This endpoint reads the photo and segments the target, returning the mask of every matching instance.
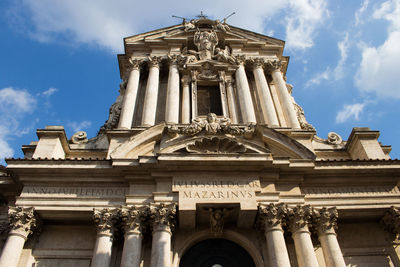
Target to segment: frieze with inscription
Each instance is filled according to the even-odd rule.
[[[67,197],[97,198],[106,197],[115,197],[120,198],[125,197],[126,193],[128,192],[128,188],[122,187],[60,187],[38,186],[25,186],[21,194],[21,197],[30,197],[34,196],[47,197],[45,196],[57,197],[57,195],[64,198]]]
[[[349,194],[352,195],[379,195],[396,194],[400,194],[399,188],[395,186],[376,186],[372,187],[368,186],[347,186],[345,187],[308,187],[302,188],[303,192],[308,195],[327,195],[332,196],[337,195],[337,196]]]

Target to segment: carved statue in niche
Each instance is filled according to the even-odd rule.
[[[227,211],[227,209],[225,207],[224,209],[218,208],[209,208],[210,218],[210,229],[213,234],[217,236],[220,235],[222,235],[223,231],[225,214]]]
[[[214,54],[214,51],[215,47],[218,43],[218,38],[216,32],[212,30],[213,31],[197,31],[194,36],[194,43],[197,47],[199,52],[196,53],[199,55],[200,60],[211,60]]]

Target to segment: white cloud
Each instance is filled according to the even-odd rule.
[[[50,87],[50,88],[46,90],[41,93],[44,97],[49,97],[58,91],[58,89],[53,87]]]
[[[349,41],[349,35],[350,34],[346,33],[344,39],[337,44],[339,52],[340,52],[340,57],[337,64],[333,70],[332,69],[332,68],[328,66],[325,71],[322,72],[317,74],[306,83],[306,87],[308,87],[312,85],[316,85],[320,84],[323,80],[330,81],[336,81],[341,79],[344,75],[344,68],[346,61],[348,57],[348,52],[350,44]]]
[[[375,93],[379,97],[400,99],[400,92],[398,84],[398,79],[400,76],[400,69],[398,66],[400,59],[400,0],[385,1],[373,14],[373,19],[383,19],[389,21],[388,32],[388,36],[382,45],[376,47],[365,45],[361,46],[362,52],[362,58],[359,69],[355,77],[356,86],[362,91]]]
[[[360,113],[362,112],[366,104],[367,103],[355,103],[357,104],[348,105],[344,105],[342,109],[337,113],[336,118],[336,123],[342,123],[350,119],[351,118],[353,118],[358,121]]]
[[[27,91],[22,89],[17,89],[10,87],[0,89],[0,103],[2,103],[0,106],[0,159],[5,157],[9,157],[13,156],[14,152],[9,142],[14,138],[25,134],[31,130],[31,126],[21,126],[21,120],[28,114],[32,113],[35,109],[37,104],[37,100]]]
[[[369,0],[364,0],[360,8],[356,11],[355,16],[355,26],[359,26],[358,25],[363,23],[362,18],[361,18],[365,12],[368,7],[369,3]]]
[[[322,0],[290,0],[289,2],[291,7],[290,12],[286,17],[286,39],[288,47],[294,49],[305,49],[309,48],[313,46],[313,38],[315,33],[317,29],[322,23],[326,17],[328,17],[329,13],[326,7],[326,2]]]
[[[74,133],[79,132],[77,131],[82,131],[86,129],[91,127],[91,122],[89,121],[76,122],[72,121],[74,122],[68,122],[67,125],[73,132]]]
[[[268,0],[261,1],[255,0],[248,0],[245,4],[240,0],[223,0],[217,1],[209,0],[189,2],[181,0],[159,1],[117,0],[113,1],[103,0],[92,1],[64,0],[57,1],[49,0],[20,0],[15,3],[11,14],[18,18],[12,21],[20,24],[24,17],[28,17],[28,21],[22,26],[25,30],[30,28],[30,35],[41,42],[58,41],[66,42],[70,44],[93,44],[110,50],[114,52],[123,52],[121,38],[157,28],[161,25],[177,24],[182,21],[170,18],[172,14],[191,18],[202,10],[212,18],[221,19],[236,10],[236,15],[228,19],[230,24],[262,33],[272,29],[266,29],[266,22],[284,17],[288,18],[285,24],[286,30],[286,40],[289,48],[298,49],[305,49],[313,46],[313,38],[317,29],[328,13],[326,7],[325,0],[286,0],[282,1]],[[288,13],[282,15],[279,11]],[[20,13],[25,12],[23,17]]]

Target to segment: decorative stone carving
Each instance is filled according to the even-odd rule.
[[[102,133],[106,130],[112,129],[116,127],[117,127],[119,120],[122,108],[123,95],[122,88],[120,90],[120,94],[117,98],[116,102],[112,104],[109,110],[109,117],[108,119],[103,126],[102,125],[99,131],[99,134]],[[125,89],[124,87],[123,92]]]
[[[130,64],[130,70],[135,69],[139,69],[141,64],[143,61],[142,59],[138,59],[136,58],[130,57],[128,60]]]
[[[245,55],[239,55],[235,56],[235,60],[239,66],[241,64],[245,64],[245,63],[247,59]]]
[[[218,77],[218,73],[213,67],[210,63],[207,62],[202,65],[201,72],[197,72],[197,78],[203,80],[216,80]]]
[[[116,228],[115,225],[118,220],[119,215],[117,209],[111,209],[105,208],[107,209],[98,210],[94,209],[93,219],[96,225],[98,235],[113,235],[114,232]]]
[[[193,20],[193,19],[188,22],[186,19],[183,19],[183,23],[182,23],[184,27],[184,31],[187,32],[191,30],[197,29],[196,28],[195,24],[195,20]]]
[[[331,233],[335,233],[337,229],[337,223],[338,213],[336,208],[335,207],[331,208],[324,208],[326,207],[322,208],[322,209],[313,211],[313,219],[318,235],[322,234]]]
[[[155,204],[150,206],[150,219],[152,223],[153,231],[157,231],[158,230],[167,228],[168,230],[173,231],[176,225],[176,204],[166,204],[163,203],[159,204]]]
[[[395,235],[396,238],[399,238],[400,234],[400,208],[392,206],[389,210],[386,211],[384,216],[381,220],[381,224],[384,226],[387,231]]]
[[[338,145],[342,144],[343,141],[340,135],[334,132],[329,132],[328,135],[327,142],[332,145]]]
[[[10,225],[10,231],[14,233],[20,234],[22,236],[26,237],[33,232],[33,230],[39,226],[38,219],[33,207],[28,208],[18,207],[10,207],[8,212],[8,216]]]
[[[209,208],[210,220],[210,232],[216,236],[220,236],[223,234],[224,220],[227,215],[227,211],[229,211],[225,208]]]
[[[88,139],[87,138],[87,133],[84,131],[80,131],[76,132],[73,136],[72,135],[71,142],[75,144],[80,144],[87,143]]]
[[[301,129],[309,131],[315,131],[315,129],[312,125],[308,123],[305,117],[305,114],[303,108],[294,101],[293,96],[292,98],[294,107],[296,112],[297,118],[299,122]]]
[[[312,216],[312,210],[310,205],[307,205],[303,206],[297,206],[288,210],[288,215],[290,231],[293,233],[295,233],[299,231],[308,231],[308,226],[310,225]]]
[[[265,63],[266,66],[270,71],[277,70],[281,69],[282,65],[282,62],[278,60],[267,60]]]
[[[162,60],[162,57],[154,56],[148,56],[148,62],[147,60],[149,67],[155,67],[159,68]]]
[[[276,204],[271,203],[265,206],[259,206],[259,214],[258,218],[257,225],[261,230],[266,230],[268,231],[270,229],[277,228],[281,230],[286,224],[286,218],[288,210],[287,207],[284,203],[280,203]]]
[[[266,61],[262,58],[251,58],[250,57],[249,62],[253,68],[264,68],[265,62]]]
[[[236,58],[232,56],[230,50],[228,46],[225,46],[225,49],[222,49],[218,47],[215,50],[216,53],[214,57],[212,57],[221,62],[224,62],[232,64],[237,64]]]
[[[187,66],[187,64],[192,63],[197,61],[197,56],[196,58],[197,52],[193,50],[188,50],[187,47],[185,47],[182,49],[181,56],[181,64],[185,69]]]
[[[212,135],[219,134],[242,135],[249,137],[253,135],[255,131],[255,124],[250,124],[246,126],[235,126],[231,125],[229,118],[217,118],[216,114],[212,113],[208,113],[207,118],[197,118],[193,119],[191,125],[182,127],[174,125],[168,126],[168,133],[178,134],[189,135],[193,136],[201,132]]]
[[[139,207],[132,206],[130,207],[122,207],[120,211],[120,217],[124,231],[125,233],[132,232],[139,234],[143,233],[145,229],[145,223],[150,213],[149,212],[149,207],[145,206]]]
[[[199,141],[195,141],[195,143],[187,146],[186,149],[188,152],[203,153],[215,153],[219,154],[228,153],[243,153],[246,151],[246,147],[233,140],[231,140],[227,138],[221,138],[215,137],[213,138],[204,138]]]
[[[215,47],[218,43],[218,39],[217,35],[215,31],[211,30],[212,31],[196,31],[196,32],[194,36],[194,42],[197,47],[199,52],[196,53],[199,55],[200,60],[211,60],[214,54],[214,51]]]
[[[219,19],[215,20],[215,28],[220,30],[224,32],[230,31],[230,27],[226,24],[225,19],[223,23],[219,20],[217,20]]]

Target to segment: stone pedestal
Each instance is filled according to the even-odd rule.
[[[9,209],[9,220],[11,224],[11,228],[10,232],[3,249],[0,260],[0,267],[15,267],[17,266],[26,240],[32,229],[36,224],[36,220],[33,208],[13,207]]]
[[[170,61],[168,83],[166,101],[166,106],[165,119],[166,123],[175,124],[179,123],[179,101],[180,97],[179,84],[179,73],[176,56],[174,57],[170,56]]]
[[[159,65],[161,61],[161,58],[155,57],[156,56],[149,58],[148,65],[149,63],[149,72],[146,89],[143,108],[142,121],[142,125],[147,126],[154,126],[155,122],[157,107],[158,92],[159,86]]]
[[[284,267],[290,267],[290,263],[287,249],[283,233],[282,226],[282,219],[285,217],[286,209],[284,205],[277,205],[271,204],[265,207],[260,207],[259,211],[261,220],[261,224],[263,225],[265,232],[265,236],[267,245],[269,262],[269,266]]]
[[[299,129],[301,128],[291,99],[290,95],[286,86],[286,82],[284,81],[282,73],[279,68],[279,65],[273,63],[276,63],[271,61],[269,65],[272,69],[272,73],[271,73],[274,84],[277,86],[281,103],[287,122],[290,126],[291,127],[295,129]]]
[[[111,262],[111,257],[113,237],[114,227],[114,222],[116,219],[116,210],[102,209],[104,210],[94,210],[94,221],[97,226],[97,234],[96,241],[93,253],[91,267],[109,267]]]
[[[242,117],[244,123],[256,123],[256,119],[255,114],[253,103],[247,78],[244,67],[243,63],[239,65],[235,75],[236,79],[238,95]]]
[[[312,242],[310,233],[308,227],[311,217],[311,208],[308,206],[297,206],[289,211],[289,222],[290,228],[295,245],[295,248],[298,264],[299,267],[319,267],[319,266],[314,249]]]
[[[139,67],[140,61],[138,60],[130,60],[131,64],[132,64],[130,73],[126,87],[125,94],[123,100],[121,112],[121,116],[120,118],[118,128],[125,128],[130,129],[132,125],[133,118],[135,109],[139,85],[140,71]]]

